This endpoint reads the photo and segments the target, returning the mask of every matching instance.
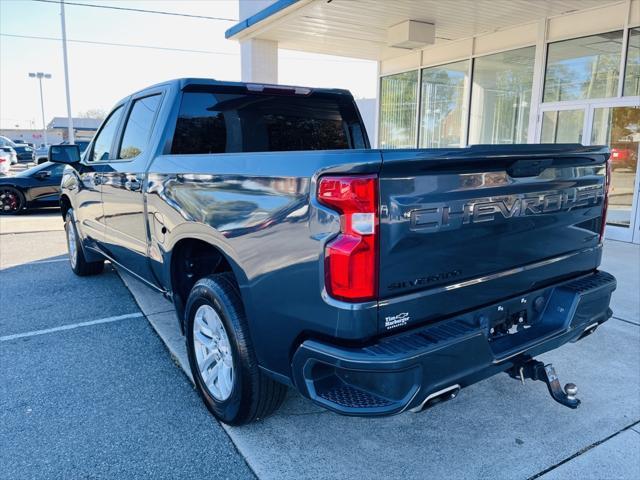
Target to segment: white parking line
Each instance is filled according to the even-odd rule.
[[[46,329],[10,335],[0,337],[0,342],[3,342],[21,338],[36,336],[62,331],[100,324],[109,323],[127,319],[138,318],[145,316],[140,311],[135,313],[132,313],[84,322],[72,324]]]

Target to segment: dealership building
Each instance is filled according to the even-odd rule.
[[[226,37],[241,42],[242,81],[269,83],[278,82],[278,48],[377,61],[378,89],[376,108],[372,109],[373,143],[380,148],[415,148],[462,147],[475,144],[498,143],[581,143],[585,145],[606,144],[612,149],[612,181],[606,237],[640,244],[640,224],[638,159],[640,140],[640,0],[259,0],[240,0],[240,21],[226,32]]]

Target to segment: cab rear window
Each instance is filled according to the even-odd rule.
[[[172,154],[196,154],[242,152],[312,150],[332,150],[365,148],[364,136],[354,103],[350,97],[330,94],[290,95],[276,95],[233,90],[229,91],[191,91],[183,94],[171,150]]]

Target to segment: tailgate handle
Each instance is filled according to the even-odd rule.
[[[537,159],[533,160],[518,160],[511,165],[507,170],[507,173],[512,177],[523,177],[538,176],[545,169],[549,167],[553,164],[553,159]]]

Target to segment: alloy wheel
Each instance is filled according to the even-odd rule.
[[[20,209],[21,205],[20,204],[21,202],[17,192],[12,189],[4,189],[0,191],[0,208],[3,213],[9,213],[16,212]]]
[[[67,237],[69,256],[70,263],[72,268],[76,268],[77,258],[77,244],[75,230],[71,219],[67,224]]]
[[[196,312],[193,324],[193,336],[194,346],[199,372],[210,394],[218,401],[224,401],[228,399],[232,392],[234,376],[233,356],[229,339],[219,314],[209,305],[204,305],[199,307]]]

